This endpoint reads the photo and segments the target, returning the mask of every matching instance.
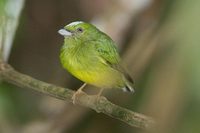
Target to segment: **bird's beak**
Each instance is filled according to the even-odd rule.
[[[73,34],[65,29],[60,29],[58,32],[59,34],[65,37],[67,36],[71,36]]]

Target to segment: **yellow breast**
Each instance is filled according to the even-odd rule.
[[[85,71],[79,70],[73,71],[72,74],[79,79],[89,84],[91,84],[101,88],[113,88],[117,87],[117,88],[121,86],[121,85],[125,83],[123,83],[122,74],[115,70],[109,68],[102,69],[102,68],[95,71],[87,71],[83,70]]]

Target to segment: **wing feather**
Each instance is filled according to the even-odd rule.
[[[124,68],[121,64],[121,60],[116,47],[114,43],[115,42],[105,43],[107,44],[100,42],[99,42],[95,44],[96,46],[96,48],[100,56],[103,63],[105,63],[114,69],[119,71],[124,74],[125,78],[130,82],[133,83],[133,81],[131,77]]]

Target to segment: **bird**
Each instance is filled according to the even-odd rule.
[[[87,84],[95,86],[101,89],[97,95],[99,97],[104,89],[121,89],[130,92],[134,92],[133,81],[131,77],[127,72],[122,65],[121,60],[116,44],[110,37],[93,25],[89,23],[81,21],[75,21],[65,26],[57,32],[64,37],[64,42],[61,48],[60,53],[60,61],[64,69],[65,69],[74,76],[85,83],[76,91],[72,97],[73,103],[76,103],[76,98],[80,93],[84,93],[83,89]]]

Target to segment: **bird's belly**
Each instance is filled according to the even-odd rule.
[[[67,50],[62,53],[61,54],[61,62],[64,68],[66,69],[73,75],[77,78],[89,84],[102,88],[119,88],[124,87],[124,81],[122,73],[112,68],[108,65],[102,62],[102,60],[94,53],[88,54],[91,51],[87,50],[88,53],[86,54],[84,53],[86,52],[78,52],[74,55],[70,54],[73,52],[71,51],[67,51]]]
[[[120,88],[124,85],[121,73],[113,69],[109,66],[105,66],[107,65],[100,63],[97,62],[93,63],[89,63],[87,66],[83,65],[78,64],[80,63],[74,64],[68,70],[69,72],[76,77],[86,83],[94,85],[98,87],[105,88]]]
[[[119,88],[121,86],[122,76],[117,72],[116,72],[109,70],[103,69],[105,70],[92,71],[86,70],[88,71],[81,71],[77,70],[73,75],[80,79],[81,80],[87,83],[94,85],[98,87],[105,88],[111,88],[115,87]]]

